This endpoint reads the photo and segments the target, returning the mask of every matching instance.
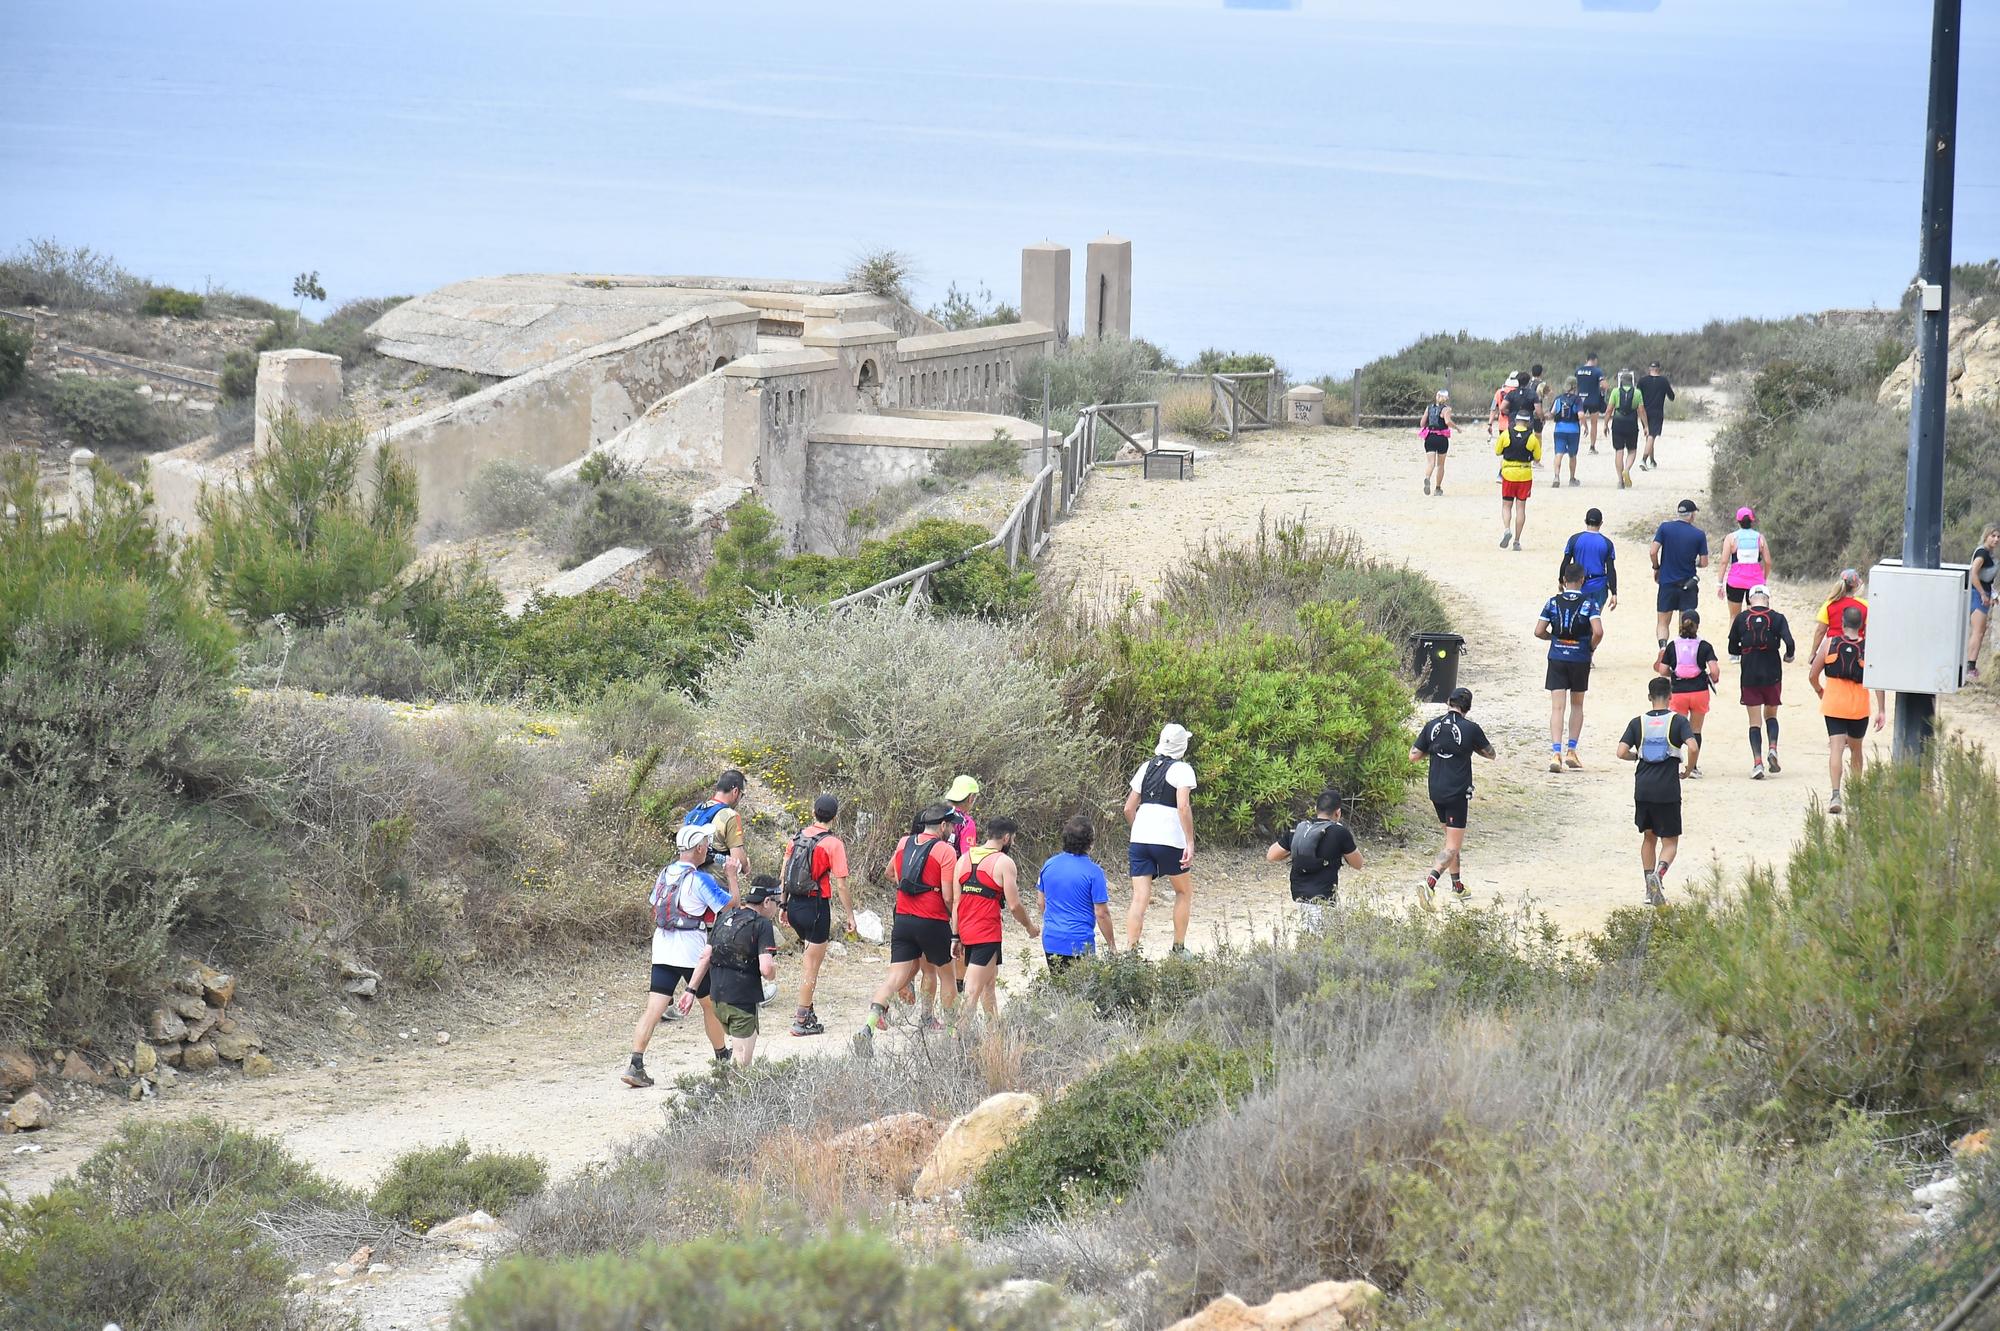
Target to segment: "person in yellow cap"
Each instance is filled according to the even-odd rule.
[[[952,810],[946,825],[947,839],[961,859],[965,859],[980,844],[977,823],[970,809],[981,788],[979,782],[969,774],[960,774],[955,777],[942,797]],[[954,954],[952,965],[956,988],[959,993],[965,993],[966,957],[961,951]]]

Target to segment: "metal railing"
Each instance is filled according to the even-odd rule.
[[[121,360],[96,352],[58,344],[53,348],[53,356],[58,359],[68,357],[201,390],[207,393],[220,394],[219,376],[213,383]]]

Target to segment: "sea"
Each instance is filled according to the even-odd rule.
[[[1912,0],[756,0],[567,4],[552,0],[131,3],[127,0],[0,0],[0,252],[40,235],[107,251],[135,272],[181,287],[225,286],[289,303],[295,274],[316,271],[333,304],[352,297],[419,292],[469,275],[562,270],[832,278],[877,246],[911,255],[920,305],[959,289],[1015,300],[1020,246],[1050,239],[1073,247],[1078,327],[1086,242],[1111,232],[1134,244],[1133,331],[1186,358],[1206,347],[1272,353],[1296,377],[1341,373],[1432,330],[1501,334],[1532,326],[1692,327],[1712,318],[1895,304],[1916,269],[1932,6]],[[1955,211],[1959,259],[2000,255],[2000,3],[1965,4]]]

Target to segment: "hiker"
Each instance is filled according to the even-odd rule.
[[[1516,371],[1510,381],[1515,385],[1503,398],[1503,422],[1518,422],[1523,415],[1529,418],[1537,432],[1542,420],[1542,397],[1531,370]]]
[[[714,1015],[726,1033],[730,1057],[738,1071],[747,1070],[753,1060],[760,1027],[759,1010],[766,997],[766,983],[776,977],[776,941],[774,924],[779,912],[780,887],[770,875],[758,875],[742,902],[721,913],[712,927],[708,946],[701,952],[695,972],[695,983],[707,983],[712,993]],[[678,1000],[683,1013],[691,1006],[694,996],[690,990]]]
[[[1043,862],[1036,885],[1043,898],[1042,941],[1046,963],[1051,974],[1058,976],[1079,960],[1095,954],[1095,934],[1101,934],[1107,954],[1116,952],[1114,924],[1108,906],[1108,882],[1102,868],[1089,857],[1094,840],[1094,828],[1087,816],[1075,815],[1061,829],[1062,852]]]
[[[1499,546],[1506,549],[1511,541],[1516,552],[1521,551],[1521,535],[1525,525],[1527,501],[1532,491],[1532,469],[1541,459],[1541,439],[1534,431],[1533,415],[1516,416],[1496,441],[1494,451],[1501,459],[1501,505],[1504,523]]]
[[[1427,407],[1419,431],[1425,454],[1424,494],[1442,495],[1442,481],[1453,428],[1455,424],[1447,390],[1438,390],[1433,404]]]
[[[1664,880],[1674,860],[1682,831],[1681,760],[1685,752],[1691,764],[1698,758],[1700,743],[1687,718],[1671,710],[1672,687],[1667,679],[1655,677],[1648,685],[1649,710],[1629,722],[1618,743],[1618,759],[1636,762],[1634,792],[1635,824],[1641,835],[1640,860],[1644,876],[1646,903],[1656,907],[1665,905]]]
[[[1655,673],[1670,683],[1670,710],[1688,720],[1692,732],[1699,740],[1711,702],[1711,692],[1719,680],[1721,667],[1713,646],[1699,636],[1699,615],[1696,610],[1681,614],[1678,635],[1661,648],[1654,662]],[[1697,751],[1688,757],[1684,773],[1686,780],[1700,779]]]
[[[1313,815],[1280,833],[1265,855],[1272,863],[1290,862],[1289,883],[1292,900],[1299,905],[1303,927],[1316,933],[1324,929],[1324,911],[1336,903],[1340,869],[1343,864],[1358,871],[1364,867],[1356,839],[1343,820],[1343,799],[1337,788],[1329,786],[1318,795]]]
[[[955,852],[963,857],[979,844],[978,825],[971,812],[971,805],[981,789],[978,781],[970,775],[962,774],[955,777],[942,798],[952,809],[947,824],[947,832]],[[952,966],[954,985],[957,992],[962,994],[966,991],[965,956],[962,950],[954,955]]]
[[[644,1068],[643,1057],[654,1032],[682,983],[703,1006],[704,1023],[717,1060],[728,1058],[726,1034],[714,1013],[709,982],[695,979],[710,923],[735,900],[703,867],[709,859],[712,831],[709,825],[683,825],[676,833],[677,858],[658,873],[648,900],[654,921],[648,1001],[634,1031],[630,1061],[620,1078],[626,1086],[644,1089],[655,1084]]]
[[[1594,351],[1588,352],[1583,364],[1576,368],[1575,380],[1587,429],[1590,453],[1596,454],[1599,429],[1606,407],[1604,373],[1599,364],[1599,355]]]
[[[732,767],[719,775],[709,799],[693,807],[683,818],[682,826],[707,826],[712,828],[711,848],[720,852],[713,857],[720,866],[723,879],[732,897],[740,893],[742,875],[747,867],[747,844],[744,824],[739,807],[745,785],[744,773]]]
[[[1602,533],[1603,517],[1600,509],[1592,507],[1585,513],[1585,530],[1572,535],[1565,546],[1559,564],[1559,585],[1561,570],[1573,563],[1584,571],[1584,579],[1581,588],[1584,595],[1597,603],[1606,611],[1616,610],[1617,601],[1617,580],[1614,543]]]
[[[1538,405],[1547,404],[1551,399],[1548,383],[1545,377],[1545,367],[1538,363],[1530,367],[1528,382],[1535,396]],[[1538,412],[1538,421],[1545,423],[1547,418],[1545,414]]]
[[[1123,812],[1130,826],[1129,869],[1133,893],[1127,919],[1127,949],[1138,952],[1140,936],[1155,877],[1166,876],[1174,892],[1172,953],[1183,953],[1191,911],[1192,889],[1191,868],[1196,850],[1190,792],[1198,785],[1193,768],[1183,760],[1192,733],[1171,721],[1163,726],[1155,752],[1132,777]]]
[[[1648,373],[1638,379],[1635,386],[1643,402],[1646,427],[1646,439],[1644,455],[1641,465],[1648,470],[1658,469],[1655,450],[1664,425],[1665,402],[1676,396],[1670,381],[1661,371],[1660,364],[1656,361],[1649,365]]]
[[[1002,907],[1020,923],[1032,941],[1042,933],[1019,899],[1017,864],[1010,855],[1019,826],[1009,817],[991,819],[983,840],[964,855],[958,868],[962,884],[958,910],[958,928],[966,970],[966,998],[975,1010],[982,1007],[989,1016],[997,1016],[996,980],[1002,957]]]
[[[786,844],[780,878],[783,916],[803,945],[798,1006],[789,1034],[801,1037],[824,1033],[814,1007],[817,978],[831,942],[832,898],[837,891],[846,933],[854,933],[855,919],[848,882],[848,856],[843,840],[831,830],[840,806],[832,794],[820,794],[813,803],[813,820]]]
[[[1546,602],[1533,630],[1537,639],[1549,641],[1545,686],[1550,696],[1550,773],[1583,767],[1577,753],[1593,655],[1603,636],[1601,607],[1581,590],[1586,576],[1581,566],[1571,562],[1560,573],[1563,591]],[[1567,714],[1567,739],[1565,744],[1565,710]]]
[[[1499,388],[1494,391],[1487,419],[1488,437],[1492,440],[1501,423],[1509,419],[1506,407],[1507,397],[1519,386],[1519,377],[1517,373],[1510,372]]]
[[[1641,398],[1633,380],[1633,371],[1621,368],[1617,374],[1616,385],[1607,396],[1611,445],[1620,489],[1633,486],[1632,473],[1639,445]]]
[[[1813,643],[1808,655],[1810,660],[1817,660],[1829,636],[1837,636],[1845,613],[1849,609],[1859,609],[1861,616],[1861,639],[1866,640],[1867,601],[1861,597],[1864,587],[1862,576],[1856,569],[1849,568],[1842,571],[1834,587],[1818,611]]]
[[[1768,542],[1755,527],[1755,512],[1750,506],[1741,506],[1736,513],[1738,528],[1725,536],[1719,554],[1723,572],[1717,583],[1718,598],[1726,597],[1731,609],[1732,622],[1742,613],[1749,589],[1759,585],[1768,585],[1772,575],[1772,558]]]
[[[1649,555],[1658,588],[1656,602],[1656,636],[1659,648],[1664,648],[1676,615],[1699,609],[1699,569],[1709,567],[1709,553],[1706,533],[1693,522],[1699,507],[1690,499],[1683,499],[1678,504],[1675,518],[1661,523],[1654,534]]]
[[[1759,584],[1748,591],[1748,608],[1731,623],[1727,644],[1730,654],[1740,660],[1741,700],[1748,713],[1753,780],[1763,780],[1767,769],[1774,776],[1781,771],[1778,749],[1783,666],[1795,658],[1795,643],[1785,615],[1771,608],[1769,587]]]
[[[1982,535],[1980,544],[1969,559],[1970,613],[1965,680],[1976,681],[1980,678],[1978,666],[1993,604],[1996,576],[1996,559],[2000,559],[2000,524],[1989,524]]]
[[[1468,716],[1473,696],[1468,688],[1458,687],[1447,698],[1447,711],[1429,722],[1418,732],[1409,755],[1411,763],[1428,758],[1428,790],[1435,812],[1444,831],[1444,848],[1420,887],[1420,900],[1426,909],[1435,909],[1437,880],[1448,870],[1454,897],[1462,901],[1470,895],[1461,877],[1461,852],[1467,828],[1470,797],[1473,791],[1471,758],[1475,753],[1491,761],[1497,755],[1482,728]]]
[[[1834,816],[1843,813],[1842,790],[1844,758],[1849,759],[1854,776],[1859,777],[1866,763],[1863,746],[1871,711],[1870,695],[1872,691],[1874,729],[1882,729],[1887,715],[1883,690],[1869,690],[1864,683],[1865,666],[1864,611],[1851,605],[1842,612],[1840,635],[1829,640],[1823,654],[1814,657],[1808,679],[1820,699],[1829,739],[1829,774],[1832,790],[1825,810]]]
[[[865,1038],[888,1027],[888,1002],[924,967],[934,975],[948,970],[958,945],[954,923],[958,913],[959,861],[946,830],[951,806],[940,803],[926,806],[918,816],[920,830],[901,838],[890,862],[889,874],[896,887],[888,975],[870,1003],[870,1015],[862,1033]],[[927,985],[920,1023],[922,1030],[942,1029],[933,1009],[934,1000]],[[939,986],[947,1009],[955,1015],[957,994],[952,986]]]
[[[1556,397],[1549,411],[1556,464],[1552,481],[1559,486],[1562,480],[1562,462],[1565,455],[1569,461],[1569,484],[1573,487],[1581,485],[1576,473],[1581,435],[1582,406],[1576,380],[1572,378],[1566,382],[1563,392]]]

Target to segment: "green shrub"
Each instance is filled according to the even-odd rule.
[[[225,402],[254,402],[259,360],[255,352],[239,349],[234,349],[225,353],[219,377],[220,392]]]
[[[145,316],[161,316],[189,320],[201,318],[204,312],[204,298],[199,294],[170,287],[155,286],[150,288],[139,306],[138,313]]]
[[[49,407],[59,421],[74,431],[93,449],[115,447],[148,448],[162,443],[167,435],[150,402],[138,393],[138,384],[132,380],[69,374],[57,376],[49,390]]]
[[[1100,1018],[1157,1019],[1174,1015],[1215,982],[1216,966],[1207,959],[1188,954],[1175,954],[1152,962],[1129,948],[1119,953],[1100,953],[1059,973],[1045,971],[1041,981],[1056,991],[1082,999]]]
[[[1361,380],[1361,408],[1364,416],[1380,416],[1416,418],[1434,399],[1435,392],[1442,386],[1435,378],[1414,370],[1386,367],[1363,372]]]
[[[926,313],[950,332],[1020,323],[1020,311],[1004,301],[996,301],[991,291],[982,283],[975,292],[962,290],[952,281],[941,304],[932,306]]]
[[[117,1134],[76,1169],[76,1185],[123,1215],[215,1209],[241,1217],[271,1213],[302,1206],[334,1208],[359,1206],[359,1193],[324,1178],[287,1151],[278,1139],[230,1126],[204,1115],[170,1122],[121,1124]]]
[[[84,246],[67,247],[50,238],[36,238],[25,243],[0,264],[0,303],[54,306],[62,309],[131,310],[146,286],[107,255]]]
[[[239,483],[203,492],[198,505],[204,529],[199,552],[216,602],[235,616],[253,623],[279,614],[301,624],[318,626],[385,593],[413,557],[418,485],[413,467],[388,447],[370,449],[365,426],[357,419],[333,417],[306,421],[288,410],[270,423],[269,447],[259,451]],[[371,468],[366,485],[361,482],[364,464]]]
[[[453,659],[443,648],[417,641],[407,628],[388,625],[370,611],[352,611],[322,626],[297,630],[266,630],[258,638],[244,673],[274,686],[287,686],[321,693],[371,696],[409,702],[451,695],[459,677]]]
[[[497,615],[486,634],[470,647],[469,663],[500,691],[534,699],[555,700],[585,697],[614,681],[655,677],[679,688],[692,688],[712,663],[728,655],[747,625],[740,607],[701,599],[677,583],[654,580],[634,599],[604,588],[565,598],[534,598],[518,618],[508,621]]]
[[[436,1224],[476,1209],[499,1215],[540,1192],[546,1184],[549,1170],[541,1159],[532,1155],[498,1152],[473,1152],[464,1138],[451,1145],[407,1151],[397,1156],[370,1199],[375,1212],[401,1221],[421,1232]]]
[[[489,1266],[469,1290],[453,1321],[459,1331],[645,1331],[671,1326],[721,1331],[840,1331],[863,1326],[878,1331],[929,1331],[950,1326],[975,1331],[1033,1331],[1063,1324],[1060,1299],[1048,1291],[1021,1302],[989,1303],[980,1297],[998,1277],[974,1272],[960,1257],[949,1253],[926,1262],[913,1261],[891,1238],[864,1232],[839,1232],[820,1237],[719,1235],[672,1247],[653,1247],[630,1256],[608,1254],[559,1262],[516,1255]]]
[[[1086,405],[1153,400],[1154,381],[1147,374],[1154,367],[1146,346],[1117,337],[1075,337],[1052,355],[1034,358],[1019,370],[1016,381],[1021,415],[1039,414],[1040,388],[1046,373],[1050,391],[1050,429],[1064,436],[1074,427],[1080,409]]]
[[[583,710],[583,730],[607,754],[642,755],[655,746],[688,742],[698,734],[699,716],[684,692],[654,676],[610,682]]]
[[[1178,384],[1163,390],[1160,395],[1163,430],[1186,438],[1207,439],[1214,433],[1211,390],[1204,385]]]
[[[349,373],[374,354],[375,340],[367,331],[368,327],[386,311],[407,297],[361,299],[346,302],[318,323],[305,319],[293,310],[277,310],[269,327],[254,344],[254,351],[301,348],[339,356]]]
[[[1275,359],[1269,354],[1224,352],[1216,348],[1205,348],[1186,367],[1189,372],[1204,374],[1229,374],[1271,372],[1277,368]]]
[[[1250,1090],[1254,1071],[1249,1057],[1240,1051],[1224,1051],[1200,1041],[1150,1044],[1115,1058],[1077,1082],[1038,1115],[1030,1127],[982,1169],[967,1200],[968,1215],[983,1228],[997,1230],[1064,1213],[1123,1193],[1135,1182],[1146,1159],[1175,1134],[1226,1108]]]
[[[536,525],[554,504],[554,496],[542,470],[510,459],[497,459],[484,465],[475,475],[466,490],[467,510],[476,529],[486,533],[515,530]]]
[[[775,590],[789,600],[826,601],[858,591],[924,565],[962,553],[989,540],[992,534],[978,524],[940,518],[926,518],[888,537],[864,542],[855,556],[841,558],[802,553],[784,562],[777,571]],[[934,614],[1008,619],[1025,613],[1035,601],[1036,580],[1031,566],[1009,571],[1003,552],[987,549],[931,576],[928,586],[929,604]]]
[[[858,253],[851,261],[845,275],[848,282],[864,292],[910,305],[915,303],[909,285],[916,272],[915,260],[908,253],[886,247],[879,247]]]
[[[1812,1119],[1831,1106],[1846,1106],[1953,1125],[2000,1106],[2000,1031],[1989,1017],[2000,1008],[2000,966],[1994,965],[1993,940],[2000,935],[2000,795],[1981,753],[1953,744],[1939,754],[1934,772],[1908,762],[1874,767],[1853,784],[1842,821],[1814,811],[1780,881],[1770,868],[1752,869],[1737,896],[1693,918],[1686,946],[1676,949],[1667,982],[1726,1040],[1756,1056],[1782,1102],[1799,1118]]]
[[[948,449],[938,454],[932,468],[934,475],[955,480],[965,480],[989,473],[1012,474],[1021,470],[1022,447],[1005,428],[995,430],[991,440],[970,447]]]
[[[576,483],[550,492],[555,505],[540,522],[539,536],[557,555],[562,568],[573,568],[610,549],[621,546],[654,549],[671,564],[684,557],[693,539],[688,504],[663,494],[599,453],[585,461]]]
[[[27,377],[27,365],[33,342],[33,334],[30,328],[7,319],[0,319],[0,399],[4,399],[18,390]]]
[[[706,575],[706,585],[711,595],[725,595],[745,591],[765,593],[775,590],[783,563],[783,543],[774,512],[753,496],[740,501],[728,511],[726,530],[714,540],[711,566]]]

